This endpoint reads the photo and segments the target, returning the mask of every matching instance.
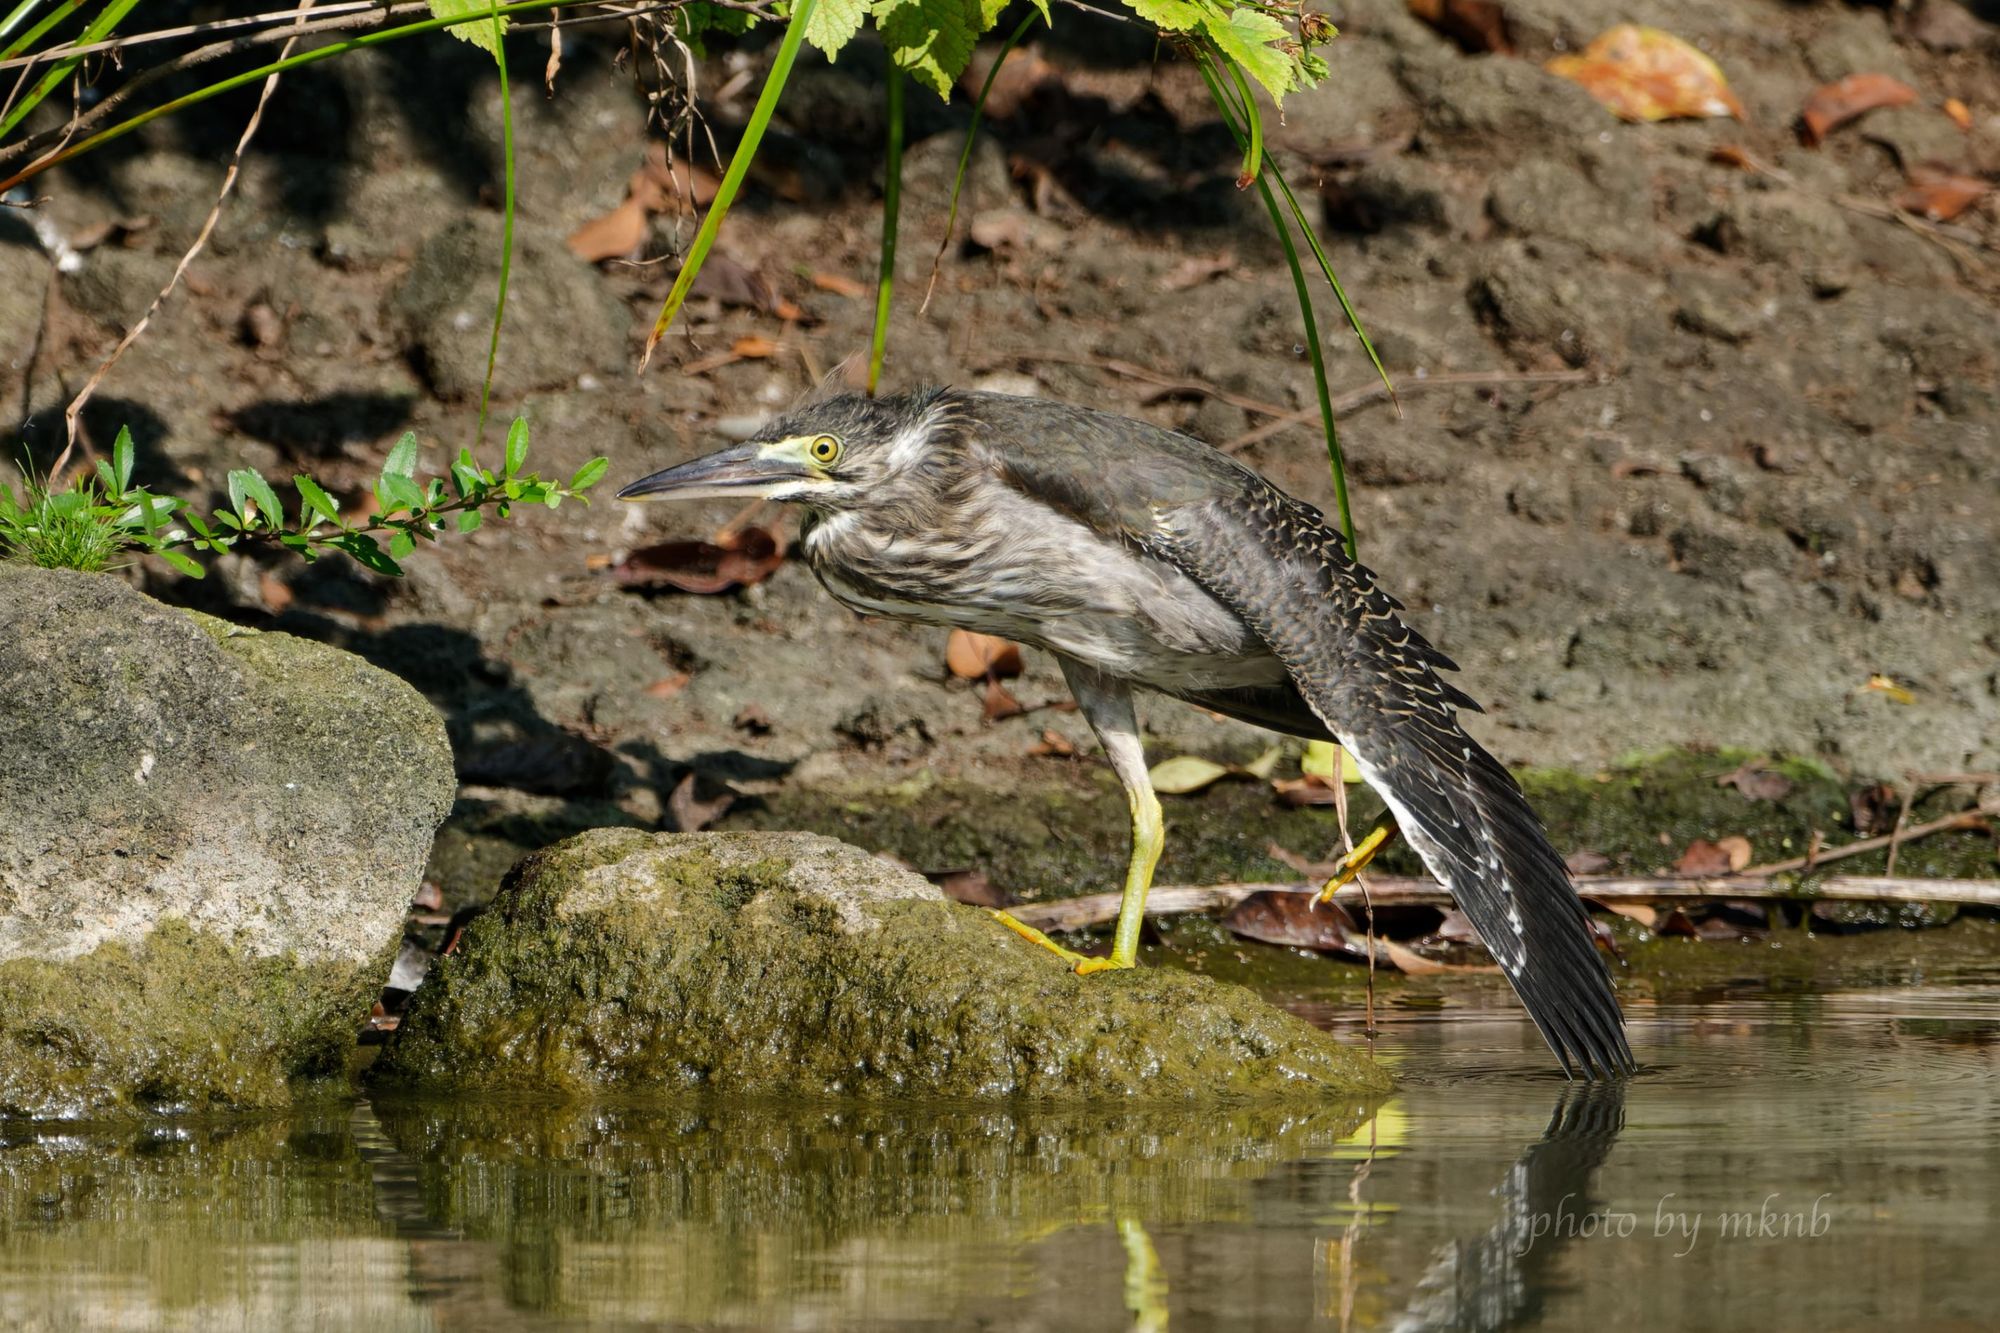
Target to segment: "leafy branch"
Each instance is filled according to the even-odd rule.
[[[24,501],[0,484],[0,555],[38,565],[93,570],[108,569],[123,552],[150,554],[193,578],[206,573],[192,553],[224,554],[242,545],[284,547],[310,562],[329,552],[342,552],[376,573],[400,577],[402,560],[449,528],[466,534],[482,527],[487,512],[504,521],[519,504],[557,509],[568,498],[588,503],[586,494],[608,471],[608,459],[592,458],[564,482],[526,471],[530,430],[525,417],[512,422],[499,472],[482,465],[463,447],[444,475],[418,478],[419,443],[414,433],[406,433],[391,450],[373,487],[376,509],[363,517],[342,517],[340,503],[323,485],[303,474],[293,478],[299,501],[291,520],[271,483],[253,468],[235,469],[227,475],[228,505],[203,514],[189,502],[132,485],[134,450],[129,430],[121,428],[110,457],[63,492],[27,477]]]

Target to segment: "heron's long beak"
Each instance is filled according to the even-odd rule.
[[[779,490],[814,480],[816,476],[793,454],[770,445],[747,444],[716,452],[650,475],[622,488],[616,497],[625,500],[768,496]]]

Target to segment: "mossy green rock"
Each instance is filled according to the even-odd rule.
[[[1081,978],[980,911],[951,902],[922,878],[833,839],[799,833],[660,835],[600,828],[528,857],[418,992],[373,1074],[386,1084],[535,1089],[581,1094],[612,1090],[699,1088],[792,1096],[907,1094],[950,1097],[1155,1098],[1308,1096],[1384,1090],[1388,1079],[1368,1058],[1244,990],[1177,971],[1148,968]]]
[[[305,1080],[345,1072],[356,1031],[387,972],[433,834],[454,792],[451,756],[440,717],[412,688],[346,652],[282,634],[263,634],[158,604],[116,578],[0,564],[0,1018],[0,1116],[95,1116],[126,1111],[283,1105]]]

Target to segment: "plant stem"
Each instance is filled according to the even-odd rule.
[[[777,54],[734,154],[646,342],[638,368],[643,372],[655,348],[681,307],[698,272],[743,181],[776,108],[818,0],[797,0]]]
[[[866,390],[871,397],[876,393],[885,356],[894,281],[894,271],[900,203],[904,126],[904,74],[900,68],[891,64],[886,81],[887,138],[880,266]]]
[[[489,0],[488,11],[492,27],[503,123],[503,177],[504,181],[503,244],[495,309],[493,315],[487,363],[482,385],[474,443],[483,440],[508,294],[514,243],[516,192],[514,139],[508,71],[504,50],[504,29],[498,13],[497,0]]]
[[[81,62],[84,57],[72,56],[59,63],[46,74],[27,96],[0,117],[0,136],[8,133],[52,92],[61,85]],[[80,40],[87,42],[99,40],[108,35],[137,4],[139,0],[110,0],[106,7],[93,18],[85,29]],[[53,20],[66,9],[59,9],[48,17]],[[27,36],[40,32],[41,24]]]

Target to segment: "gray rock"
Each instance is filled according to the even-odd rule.
[[[283,1104],[298,1076],[338,1074],[400,940],[403,915],[454,789],[442,722],[422,697],[393,677],[333,648],[280,634],[263,634],[157,604],[113,577],[0,565],[0,754],[0,810],[0,1035],[0,1114],[65,1115],[172,1106]]]
[[[131,327],[142,316],[172,276],[176,260],[161,254],[105,247],[84,255],[81,266],[62,275],[63,298],[75,309],[121,332]]]
[[[26,246],[0,242],[0,375],[11,381],[24,369],[39,329],[49,264],[45,256]]]
[[[1905,170],[1921,164],[1936,164],[1963,167],[1968,155],[1969,138],[1949,118],[1933,106],[1915,104],[1873,111],[1859,123],[1859,132],[1867,139],[1888,149]]]
[[[612,1089],[706,1088],[737,1093],[1148,1098],[1318,1096],[1386,1087],[1386,1076],[1363,1055],[1241,989],[1164,967],[1079,977],[1046,952],[1005,930],[983,911],[953,903],[922,878],[836,840],[809,834],[656,834],[600,828],[525,859],[455,951],[436,964],[371,1075],[394,1086],[531,1088],[586,1095]]]
[[[1802,273],[1814,293],[1831,296],[1847,289],[1854,280],[1857,247],[1840,207],[1827,200],[1796,192],[1751,190],[1732,197],[1700,231],[1698,237],[1723,253]]]
[[[613,373],[623,368],[630,315],[605,287],[596,271],[570,253],[557,230],[517,222],[506,318],[495,375],[496,389],[508,395],[572,385],[583,372]],[[434,390],[448,399],[476,397],[484,379],[501,252],[502,223],[496,215],[480,213],[465,216],[423,242],[409,274],[390,299],[391,313],[403,326]]]
[[[1572,142],[1584,133],[1612,126],[1613,117],[1576,83],[1548,73],[1532,62],[1496,56],[1462,58],[1453,55],[1403,61],[1397,73],[1420,107],[1422,138],[1447,142],[1480,141],[1495,137],[1509,143]]]
[[[1598,256],[1642,259],[1658,255],[1661,240],[1654,230],[1651,197],[1630,187],[1603,189],[1572,166],[1545,158],[1531,158],[1495,178],[1487,205],[1496,223],[1517,234],[1548,236],[1575,244]]]

